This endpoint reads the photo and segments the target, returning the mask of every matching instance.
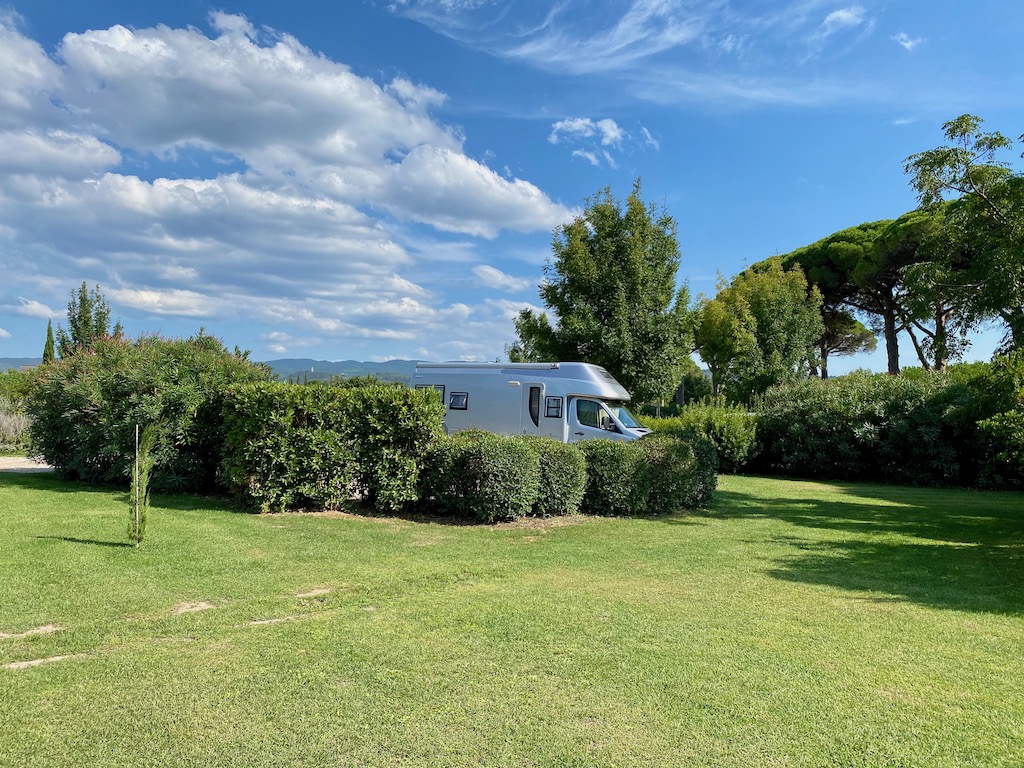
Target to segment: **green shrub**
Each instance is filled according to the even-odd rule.
[[[978,421],[980,449],[979,484],[985,487],[997,487],[1016,488],[1024,487],[1024,350],[1019,350],[1011,354],[997,358],[993,364],[990,378],[973,381],[978,387],[991,415]]]
[[[161,424],[160,438],[153,449],[154,466],[151,483],[153,491],[207,491],[216,487],[224,439],[222,408],[225,389],[234,382],[267,380],[270,371],[248,361],[245,353],[227,351],[219,341],[202,333],[186,340],[168,340],[152,335],[133,341],[122,338],[99,339],[89,349],[36,369],[36,376],[26,407],[33,420],[30,431],[33,448],[64,477],[88,482],[128,485],[134,454],[135,425]]]
[[[9,405],[19,412],[32,389],[36,369],[22,372],[12,368],[0,373],[0,398],[6,400]]]
[[[538,455],[539,461],[539,494],[533,509],[534,514],[543,517],[578,513],[581,505],[586,481],[586,462],[581,452],[576,446],[545,437],[527,437],[527,442]]]
[[[231,387],[227,392],[224,405],[225,443],[222,469],[225,482],[244,506],[266,511],[281,511],[294,508],[316,509],[337,508],[349,497],[355,472],[354,455],[347,431],[348,393],[342,390],[319,387],[305,387],[273,382],[258,382]]]
[[[713,443],[721,471],[728,473],[741,472],[757,447],[756,432],[756,416],[742,406],[727,404],[723,396],[690,403],[677,409],[675,416],[663,418],[645,417],[642,422],[656,433],[679,434],[692,433],[706,438]]]
[[[263,382],[231,388],[225,405],[226,441],[223,468],[225,477],[243,504],[267,511],[294,508],[337,508],[357,489],[377,511],[394,512],[415,501],[423,456],[441,431],[442,407],[433,393],[383,385],[352,388]]]
[[[976,479],[978,446],[976,420],[980,411],[975,382],[984,374],[976,366],[972,371],[926,372],[895,376],[858,373],[825,381],[810,380],[770,390],[758,404],[758,431],[759,453],[755,466],[758,470],[799,476],[851,480],[874,480],[930,485],[974,483]]]
[[[432,442],[442,434],[444,407],[433,390],[417,390],[383,383],[378,385],[349,388],[327,388],[348,393],[350,406],[347,419],[348,436],[353,445],[356,464],[355,485],[377,510],[390,512],[397,511],[417,500],[417,484],[422,461]]]
[[[426,509],[442,513],[474,517],[487,522],[525,517],[529,513],[538,499],[540,488],[540,461],[537,453],[523,438],[502,436],[480,430],[468,430],[440,438],[431,448],[426,457],[427,466],[420,485],[424,500],[433,501]]]
[[[643,514],[647,506],[645,489],[640,482],[640,474],[643,458],[642,452],[634,448],[632,443],[598,439],[585,441],[576,444],[585,457],[587,478],[581,510],[584,514],[616,516],[631,516]]]

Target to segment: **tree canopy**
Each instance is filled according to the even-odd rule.
[[[809,285],[800,266],[784,269],[781,259],[772,258],[740,273],[728,285],[721,280],[716,298],[703,301],[698,309],[695,340],[698,351],[711,370],[716,394],[723,391],[731,400],[748,403],[752,396],[766,391],[770,386],[806,375],[814,355],[814,345],[823,333],[821,313],[822,299],[818,289]]]
[[[57,337],[57,350],[61,358],[67,358],[79,350],[89,348],[97,340],[108,337],[120,337],[123,333],[120,321],[111,329],[109,304],[101,292],[98,284],[91,291],[84,280],[79,289],[71,292],[71,298],[68,304],[68,330],[58,324]]]
[[[945,232],[951,246],[947,253],[934,256],[939,279],[959,292],[965,324],[972,325],[993,318],[1003,320],[1008,330],[1005,347],[1024,348],[1024,223],[1024,176],[997,157],[999,153],[1013,148],[1012,141],[999,132],[984,132],[981,118],[966,114],[943,124],[947,144],[909,156],[904,164],[924,210],[937,209],[947,200]]]
[[[641,182],[637,180],[624,205],[607,188],[588,200],[583,214],[555,230],[551,256],[544,268],[545,282],[539,287],[547,312],[522,311],[515,323],[519,340],[506,351],[512,361],[576,360],[603,365],[640,403],[670,396],[678,386],[686,358],[692,347],[692,324],[687,287],[677,287],[676,277],[680,262],[676,221],[664,211],[641,200]]]

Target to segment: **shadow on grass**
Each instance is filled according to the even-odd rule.
[[[1024,499],[1021,495],[880,486],[830,485],[840,498],[769,498],[719,490],[711,516],[721,519],[775,519],[806,529],[808,533],[774,537],[774,542],[796,549],[796,554],[778,560],[768,574],[787,581],[830,586],[848,590],[880,592],[931,607],[1024,615]],[[848,534],[841,539],[821,532]]]
[[[114,542],[75,538],[71,537],[53,536],[48,536],[40,535],[35,538],[46,540],[53,540],[79,544],[83,544],[113,548],[129,548],[133,546],[132,544],[123,542]]]

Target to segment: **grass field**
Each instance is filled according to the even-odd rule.
[[[1024,762],[1024,500],[1020,495],[723,477],[712,511],[657,519],[579,519],[490,527],[339,515],[257,516],[235,513],[214,499],[157,497],[142,550],[127,548],[125,494],[66,485],[47,475],[0,475],[0,766],[1021,766]]]

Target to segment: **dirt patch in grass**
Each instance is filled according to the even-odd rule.
[[[259,620],[255,620],[248,622],[248,626],[252,626],[271,625],[295,620],[298,617],[290,616],[285,617]]]
[[[213,603],[206,601],[186,601],[177,604],[171,611],[171,615],[177,616],[187,613],[195,612],[212,609],[216,607]]]
[[[11,663],[4,665],[4,669],[20,670],[68,659],[81,658],[83,654],[73,654],[71,655],[62,655],[49,657],[45,658]]]
[[[63,629],[56,625],[45,625],[30,629],[20,633],[8,633],[0,632],[0,640],[13,639],[19,639],[31,636],[51,634],[61,631]]]
[[[298,593],[295,597],[302,598],[308,598],[321,596],[329,594],[333,591],[331,587],[323,587],[310,590],[306,592]]]

